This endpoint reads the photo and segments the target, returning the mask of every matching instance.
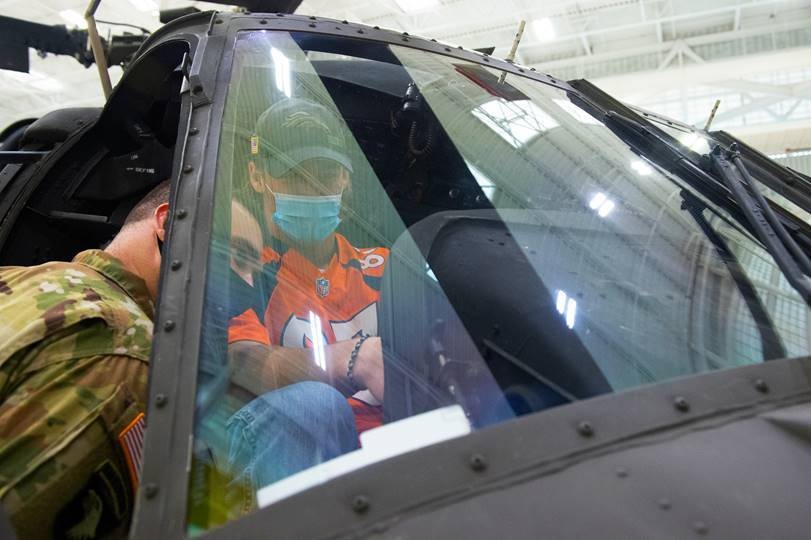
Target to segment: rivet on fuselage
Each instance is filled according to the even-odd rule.
[[[485,456],[479,453],[475,453],[470,456],[469,460],[469,464],[472,470],[477,472],[481,472],[486,469],[488,464]]]
[[[364,513],[369,510],[370,505],[370,501],[368,496],[364,495],[358,495],[354,497],[352,503],[352,507],[353,511],[360,514]]]
[[[594,429],[590,422],[586,421],[581,421],[577,427],[578,433],[582,436],[586,437],[590,437],[594,435]]]

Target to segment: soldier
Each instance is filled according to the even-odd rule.
[[[156,187],[132,209],[119,233],[105,250],[81,251],[71,262],[52,262],[33,267],[0,267],[0,498],[20,539],[59,537],[87,539],[103,536],[124,536],[127,530],[139,477],[154,310],[170,184],[167,180]]]

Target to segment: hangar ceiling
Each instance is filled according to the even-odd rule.
[[[727,129],[770,154],[792,154],[811,150],[811,0],[543,0],[329,0],[304,0],[296,12],[351,20],[413,33],[468,47],[496,47],[495,56],[506,56],[521,18],[528,22],[517,56],[519,62],[564,79],[586,78],[625,101],[702,127],[716,99],[722,99],[714,127]],[[31,52],[31,74],[0,71],[0,126],[59,107],[100,105],[103,100],[95,68],[86,69],[70,58],[49,56],[43,59]],[[195,4],[199,9],[230,9],[224,6],[181,0],[102,0],[97,16],[100,20],[123,22],[153,30],[159,27],[158,10]],[[84,0],[0,0],[0,14],[44,23],[76,26],[87,4]],[[138,30],[100,24],[101,35]],[[121,68],[111,68],[114,82],[120,77]]]

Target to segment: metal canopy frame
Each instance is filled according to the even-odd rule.
[[[498,489],[505,489],[564,464],[623,447],[632,439],[666,429],[702,430],[706,421],[749,414],[752,410],[811,400],[811,359],[770,363],[694,377],[585,401],[511,421],[471,435],[394,458],[332,480],[203,535],[214,539],[255,537],[314,538],[378,534],[400,518]],[[239,14],[203,13],[180,18],[152,35],[138,54],[143,55],[166,41],[183,40],[189,43],[190,56],[173,167],[172,213],[163,266],[153,348],[143,469],[131,534],[131,538],[185,538],[201,325],[220,129],[237,33],[246,30],[270,30],[318,33],[410,47],[496,68],[580,95],[570,84],[527,68],[475,52],[402,33],[341,21],[285,14]]]
[[[163,268],[153,347],[148,410],[149,425],[144,448],[144,464],[132,530],[133,538],[177,538],[186,534],[185,522],[192,443],[200,332],[214,193],[215,169],[222,116],[237,33],[246,30],[269,30],[316,33],[407,46],[497,68],[569,91],[573,90],[567,83],[525,67],[479,53],[402,33],[340,21],[285,14],[230,14],[209,12],[186,16],[171,23],[152,35],[139,52],[138,57],[168,41],[186,40],[192,49],[173,167],[173,211]]]

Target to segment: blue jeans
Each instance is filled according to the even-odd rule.
[[[244,509],[253,504],[256,490],[288,476],[358,448],[359,444],[352,410],[342,394],[325,383],[306,381],[269,392],[253,400],[233,415],[226,424],[229,448],[228,465],[233,479],[241,484],[247,498],[249,492],[251,500],[243,501]]]

